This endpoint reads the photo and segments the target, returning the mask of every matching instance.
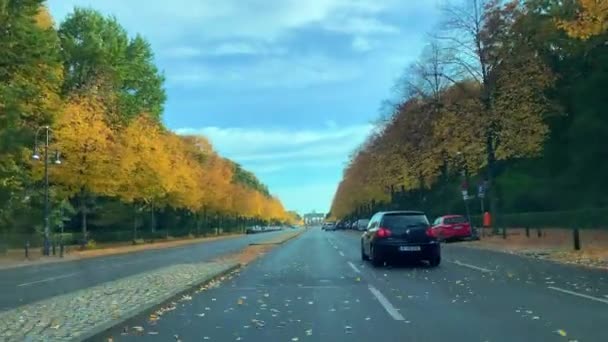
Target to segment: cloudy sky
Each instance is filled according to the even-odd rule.
[[[379,113],[381,102],[390,97],[395,81],[409,62],[419,55],[437,18],[437,0],[175,0],[169,1],[133,0],[51,0],[47,2],[56,20],[61,21],[75,6],[90,7],[116,17],[131,34],[140,33],[150,41],[156,53],[157,64],[165,72],[168,98],[164,120],[168,127],[178,132],[201,133],[209,137],[218,151],[256,173],[289,208],[303,212],[328,210],[344,166],[351,151],[365,139]]]

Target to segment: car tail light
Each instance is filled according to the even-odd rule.
[[[392,233],[389,229],[380,227],[382,228],[379,228],[377,232],[376,231],[376,236],[379,238],[386,238],[392,235]]]
[[[425,232],[428,237],[430,237],[434,238],[435,236],[432,228],[430,227],[428,228],[427,228]]]

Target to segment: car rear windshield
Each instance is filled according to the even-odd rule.
[[[429,225],[429,222],[427,218],[424,214],[391,214],[383,217],[382,222],[382,226],[391,230],[396,231],[403,229],[404,230],[408,228],[419,226],[423,227]]]
[[[467,221],[464,217],[460,216],[456,217],[449,217],[444,219],[444,223],[447,224],[452,224],[467,223]]]

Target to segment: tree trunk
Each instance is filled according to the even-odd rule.
[[[491,133],[488,133],[487,138],[486,144],[487,154],[487,177],[488,185],[487,194],[489,198],[490,212],[491,215],[492,229],[494,233],[498,232],[497,218],[498,214],[497,195],[495,180],[495,153]]]
[[[133,229],[133,242],[134,246],[136,244],[137,236],[138,218],[138,212],[137,207],[138,206],[134,205],[134,210]]]
[[[151,231],[153,234],[156,230],[156,221],[154,208],[155,207],[151,206],[150,213],[150,225]]]
[[[201,215],[199,212],[195,212],[197,213],[194,213],[195,217],[195,221],[196,237],[200,236],[201,219]]]
[[[82,189],[79,198],[79,208],[81,215],[81,229],[83,236],[83,246],[87,244],[88,239],[87,234],[87,217],[86,198],[85,193]]]

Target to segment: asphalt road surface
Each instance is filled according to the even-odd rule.
[[[505,254],[471,249],[457,244],[443,245],[443,264],[434,270],[422,264],[398,265],[374,268],[360,260],[359,234],[355,232],[325,232],[315,228],[267,254],[221,285],[195,295],[191,300],[178,301],[177,308],[163,315],[155,322],[148,322],[149,313],[145,313],[93,339],[105,342],[111,335],[115,341],[315,341],[599,341],[608,341],[608,330],[603,327],[608,318],[608,272],[583,269]]]
[[[101,283],[118,279],[135,274],[159,268],[182,263],[206,261],[227,254],[239,251],[251,243],[270,238],[284,232],[268,232],[259,234],[248,235],[166,249],[150,250],[127,254],[87,259],[75,261],[36,265],[11,269],[0,270],[0,311],[37,301],[54,296],[93,286]]]

